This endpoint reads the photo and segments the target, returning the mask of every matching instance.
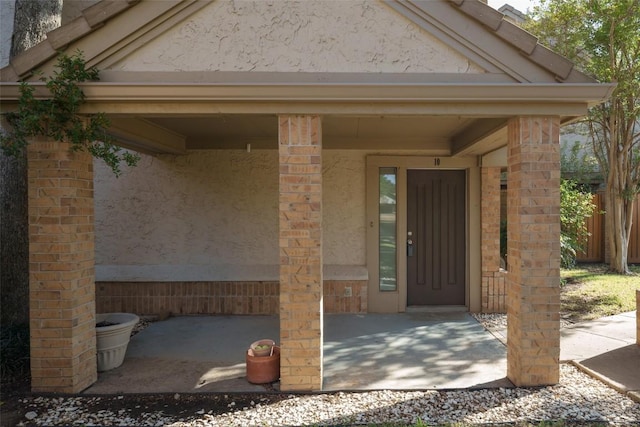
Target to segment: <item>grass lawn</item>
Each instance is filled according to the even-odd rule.
[[[573,322],[578,322],[621,313],[636,310],[636,289],[640,289],[640,266],[629,266],[634,275],[625,276],[607,273],[608,266],[604,264],[580,264],[575,269],[561,270],[561,276],[564,284],[561,291],[561,310],[563,317]]]

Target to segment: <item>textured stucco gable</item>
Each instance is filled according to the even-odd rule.
[[[482,73],[481,68],[381,2],[368,0],[315,1],[284,2],[280,1],[223,1],[213,2],[109,68],[113,70],[136,71],[233,71],[302,72],[405,72]]]
[[[14,82],[21,79],[33,79],[33,70],[52,73],[57,53],[83,51],[89,65],[118,73],[124,71],[143,73],[198,71],[203,72],[273,72],[419,74],[435,74],[446,77],[426,77],[432,81],[471,81],[485,81],[511,83],[596,83],[593,79],[577,71],[571,62],[540,45],[535,37],[505,19],[502,14],[479,0],[397,0],[243,1],[221,0],[212,1],[164,0],[77,0],[79,4],[91,6],[67,17],[65,25],[49,33],[44,41],[13,59],[10,64],[0,70],[0,82]],[[111,74],[102,81],[128,81],[129,76]],[[161,77],[149,75],[144,81],[158,81]]]

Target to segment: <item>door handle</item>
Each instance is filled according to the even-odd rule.
[[[414,256],[414,243],[412,239],[408,239],[407,242],[407,256],[410,257]]]

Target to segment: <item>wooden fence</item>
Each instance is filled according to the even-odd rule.
[[[577,258],[578,262],[605,262],[605,214],[600,213],[604,210],[604,194],[595,194],[593,197],[593,202],[596,206],[594,215],[587,220],[587,228],[591,235],[588,239],[585,252],[578,254]],[[632,232],[628,249],[628,263],[633,264],[640,263],[640,195],[635,201]]]

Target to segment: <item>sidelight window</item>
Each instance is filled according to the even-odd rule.
[[[379,248],[379,287],[380,291],[396,291],[397,287],[397,178],[397,168],[384,167],[379,169],[379,240],[378,244]]]

